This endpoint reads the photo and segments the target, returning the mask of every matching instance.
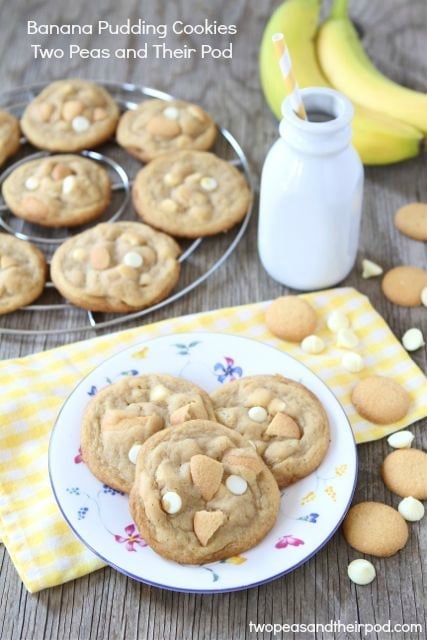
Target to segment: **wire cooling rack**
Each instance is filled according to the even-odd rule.
[[[0,335],[38,335],[61,334],[112,327],[128,321],[138,319],[179,299],[207,280],[229,257],[245,233],[252,211],[252,203],[242,221],[227,233],[207,238],[200,238],[190,241],[179,240],[182,252],[179,258],[181,269],[180,279],[173,293],[163,300],[151,306],[132,313],[122,314],[95,313],[82,310],[64,300],[51,282],[47,281],[43,294],[37,302],[13,313],[1,317]],[[71,229],[51,229],[30,223],[18,218],[11,213],[4,201],[0,197],[0,227],[5,231],[21,239],[35,243],[45,252],[48,262],[57,246],[69,237],[97,223],[118,220],[140,220],[132,210],[130,194],[133,179],[142,164],[131,157],[112,140],[95,151],[91,150],[84,151],[80,154],[101,163],[108,172],[112,182],[113,198],[107,211],[94,223]],[[133,109],[145,98],[157,98],[167,101],[175,98],[171,95],[151,88],[124,83],[97,82],[107,89],[122,110]],[[227,129],[219,126],[219,136],[213,151],[219,156],[237,167],[244,175],[252,192],[253,186],[248,161],[239,143]],[[27,105],[48,83],[42,83],[4,93],[0,97],[0,107],[20,117]],[[12,171],[25,162],[50,155],[46,152],[35,152],[23,137],[19,154],[13,158],[12,162],[0,176],[0,189],[3,182]],[[48,314],[48,318],[44,317],[46,327],[38,328],[42,314]],[[16,320],[24,316],[24,321],[20,320],[22,328],[16,329]]]

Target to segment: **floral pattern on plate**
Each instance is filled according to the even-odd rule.
[[[319,551],[339,526],[351,502],[357,473],[357,457],[353,436],[343,409],[325,384],[303,365],[286,354],[260,342],[232,335],[203,332],[192,332],[157,338],[131,347],[107,360],[90,373],[71,394],[63,406],[52,434],[49,452],[49,469],[53,490],[60,509],[76,535],[103,560],[127,575],[156,586],[174,590],[207,593],[242,589],[271,580],[293,570]],[[210,392],[219,385],[244,375],[280,373],[303,383],[318,396],[328,415],[331,428],[331,446],[324,460],[316,472],[282,491],[280,512],[275,526],[257,546],[241,555],[218,562],[200,566],[180,565],[162,558],[153,551],[140,536],[130,516],[127,497],[101,483],[90,473],[81,456],[79,426],[92,389],[97,390],[125,376],[159,372],[185,377]]]

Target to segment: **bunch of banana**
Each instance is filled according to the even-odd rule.
[[[324,29],[335,21],[346,22],[351,30],[355,33],[353,26],[347,19],[337,16],[337,11],[342,15],[347,0],[337,0],[331,17],[319,31],[318,53],[323,57],[323,52],[328,50],[328,64],[324,74],[318,63],[315,44],[320,7],[320,0],[286,0],[272,15],[265,29],[260,50],[260,72],[261,82],[267,102],[277,117],[281,118],[281,104],[286,94],[271,38],[274,33],[283,31],[290,52],[294,73],[300,87],[327,86],[334,86],[352,99],[355,110],[352,126],[353,130],[353,143],[359,153],[364,164],[389,164],[413,157],[419,153],[424,137],[422,131],[426,131],[427,110],[424,106],[424,127],[419,126],[422,119],[420,111],[417,128],[414,120],[401,116],[403,121],[399,120],[391,102],[389,106],[395,118],[387,111],[368,105],[364,102],[364,107],[359,104],[364,96],[363,86],[358,85],[357,95],[349,94],[347,87],[352,81],[346,69],[344,76],[333,74],[330,67],[342,67],[343,58],[348,47],[345,35],[341,42],[341,49],[332,50],[337,46],[326,46],[325,41],[329,41],[328,33]],[[382,94],[385,90],[386,83],[395,85],[381,76],[366,56],[359,44],[359,50],[354,57],[358,64],[369,70],[372,83],[383,80],[382,89],[377,88],[377,100],[375,104],[385,102],[388,98]],[[399,86],[402,91],[422,96]],[[338,75],[342,81],[339,87],[336,79]]]
[[[378,112],[397,118],[419,129],[425,134],[427,133],[427,95],[401,86],[380,73],[372,63],[363,49],[356,31],[348,16],[348,0],[334,0],[331,17],[320,27],[317,38],[317,52],[320,64],[328,79],[334,87],[346,95],[352,100]]]

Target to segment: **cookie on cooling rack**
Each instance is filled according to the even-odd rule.
[[[30,243],[16,238],[8,234],[0,233],[0,314],[6,314],[31,303],[42,293],[46,279],[47,267],[45,257],[39,249]]]
[[[271,470],[280,487],[285,487],[308,475],[318,467],[325,456],[329,446],[329,425],[325,411],[316,396],[301,384],[278,375],[257,375],[239,379],[221,386],[211,394],[217,420],[226,426],[237,431],[251,442]]]
[[[57,155],[26,162],[13,171],[3,183],[2,192],[6,203],[15,215],[31,222],[50,227],[59,227],[80,225],[95,219],[105,211],[111,199],[111,183],[107,172],[100,164],[78,155]]]
[[[72,152],[94,147],[103,143],[114,134],[119,116],[119,108],[107,91],[100,86],[82,79],[68,79],[54,82],[47,86],[25,109],[21,122],[22,130],[30,143],[39,148],[51,151],[66,152]]]
[[[276,521],[280,503],[280,494],[274,477],[253,448],[237,433],[217,423],[204,420],[194,420],[153,435],[143,446],[138,456],[134,483],[130,496],[130,508],[132,516],[142,536],[158,554],[180,563],[199,564],[235,556],[253,547],[264,538]]]
[[[9,113],[2,110],[0,110],[0,167],[4,164],[7,159],[18,151],[20,146],[20,128],[18,119]]]
[[[120,120],[117,131],[117,142],[131,154],[143,161],[147,162],[163,154],[173,151],[186,149],[205,150],[211,148],[215,141],[217,134],[217,129],[215,123],[210,115],[200,107],[194,104],[179,100],[166,101],[158,99],[142,102],[136,109],[125,112]]]
[[[84,414],[81,431],[83,458],[95,476],[115,489],[129,493],[134,480],[136,459],[143,443],[154,433],[167,427],[175,426],[189,419],[201,418],[214,420],[214,411],[208,394],[190,381],[168,375],[150,374],[126,378],[101,390],[89,403]]]
[[[229,229],[244,217],[251,201],[251,194],[245,179],[241,173],[229,163],[208,152],[198,151],[179,151],[162,156],[151,162],[138,173],[135,179],[133,190],[133,198],[136,211],[145,222],[159,229],[176,236],[193,238],[212,235]]]
[[[173,289],[179,277],[180,267],[177,258],[180,252],[178,244],[169,236],[159,232],[144,224],[135,222],[117,222],[113,223],[102,223],[67,240],[57,249],[53,256],[51,266],[51,276],[55,285],[62,295],[77,306],[93,311],[120,312],[136,311],[162,299]]]

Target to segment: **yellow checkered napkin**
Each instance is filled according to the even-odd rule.
[[[26,587],[32,592],[76,578],[104,565],[77,540],[60,514],[49,484],[47,459],[49,435],[61,405],[80,379],[104,360],[121,350],[147,339],[176,332],[209,331],[238,334],[269,343],[302,361],[328,384],[345,408],[358,443],[380,438],[427,415],[427,382],[424,375],[408,356],[381,317],[372,307],[367,298],[349,287],[305,295],[318,312],[322,325],[318,333],[327,343],[326,351],[319,355],[307,355],[297,345],[277,340],[264,326],[265,303],[225,309],[175,319],[73,344],[24,358],[0,362],[0,405],[2,414],[0,433],[0,534]],[[374,373],[390,376],[404,385],[413,397],[411,412],[406,418],[390,427],[379,427],[367,422],[355,413],[350,401],[350,391],[359,378]],[[362,373],[356,375],[345,372],[340,364],[342,352],[334,346],[334,337],[325,326],[325,317],[336,308],[347,313],[361,341],[357,349],[364,358],[366,367]]]

